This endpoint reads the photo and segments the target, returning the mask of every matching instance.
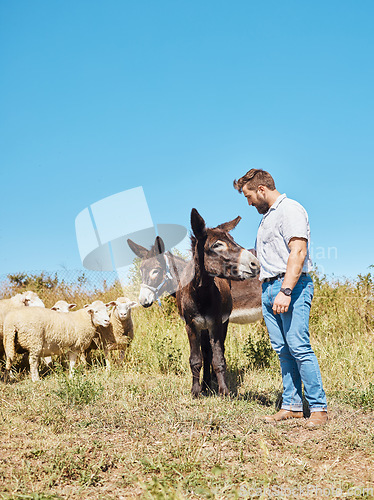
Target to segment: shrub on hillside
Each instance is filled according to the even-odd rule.
[[[255,338],[253,334],[249,333],[246,341],[243,347],[243,352],[247,359],[249,366],[259,368],[269,367],[275,355],[275,353],[270,343],[269,337],[263,320],[258,326],[258,338]]]

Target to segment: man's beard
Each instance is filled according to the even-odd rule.
[[[269,209],[270,207],[268,203],[264,201],[262,202],[260,202],[256,203],[255,208],[257,209],[258,213],[262,215],[266,213]]]

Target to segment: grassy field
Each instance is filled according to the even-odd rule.
[[[0,499],[116,499],[139,498],[176,499],[285,498],[374,498],[374,332],[373,277],[369,274],[351,282],[331,283],[315,276],[316,291],[311,318],[312,344],[319,360],[329,404],[330,420],[327,426],[311,431],[305,429],[303,421],[281,423],[275,426],[262,423],[261,416],[275,411],[280,402],[281,384],[278,361],[271,350],[264,325],[230,325],[226,348],[230,398],[221,398],[214,395],[193,399],[190,394],[191,380],[188,363],[188,340],[172,299],[163,299],[163,308],[133,309],[135,336],[124,363],[117,363],[109,374],[105,371],[100,353],[95,356],[91,367],[80,367],[72,380],[67,379],[67,370],[56,361],[52,370],[44,368],[41,382],[32,384],[26,371],[17,372],[14,384],[1,383],[0,406]],[[109,289],[93,295],[108,300],[120,294],[118,289]],[[81,304],[91,298],[74,290],[68,298]],[[49,307],[59,293],[45,290],[43,298]]]

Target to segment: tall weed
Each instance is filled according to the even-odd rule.
[[[58,388],[55,393],[66,405],[75,405],[80,406],[88,404],[95,401],[102,395],[104,388],[100,382],[96,382],[93,378],[86,375],[82,368],[78,368],[75,372],[73,377],[69,378],[66,374],[61,372],[58,376]]]
[[[247,338],[243,347],[243,352],[246,357],[250,367],[253,368],[257,368],[270,367],[271,364],[275,356],[274,351],[272,347],[267,333],[264,324],[259,328],[257,328],[258,333],[257,337],[251,332],[249,332]]]

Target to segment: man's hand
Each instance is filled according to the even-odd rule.
[[[287,312],[291,301],[291,297],[290,296],[286,296],[283,292],[279,292],[275,298],[273,305],[273,312],[275,315]]]

